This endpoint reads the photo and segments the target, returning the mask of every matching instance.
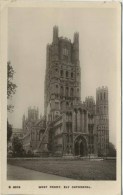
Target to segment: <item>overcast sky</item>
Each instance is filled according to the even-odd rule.
[[[52,33],[54,24],[59,26],[59,36],[64,36],[73,40],[73,35],[75,31],[79,32],[80,42],[80,55],[81,77],[81,98],[84,102],[85,97],[90,95],[95,97],[96,93],[96,88],[100,86],[108,86],[109,92],[109,108],[110,130],[110,139],[115,145],[116,131],[116,99],[117,79],[116,75],[117,69],[117,42],[118,38],[117,19],[117,10],[114,9],[104,8],[57,8],[9,8],[8,15],[8,58],[16,72],[14,80],[18,87],[12,101],[14,105],[14,112],[8,115],[9,120],[13,125],[13,127],[22,128],[22,115],[27,113],[28,106],[38,106],[43,116],[44,108],[44,81],[46,62],[46,44],[52,42]]]

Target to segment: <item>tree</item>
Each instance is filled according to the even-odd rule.
[[[22,156],[23,154],[23,150],[24,152],[22,142],[18,137],[13,137],[12,143],[13,153],[14,156]]]
[[[11,99],[14,94],[15,94],[17,86],[14,82],[13,84],[13,77],[15,72],[10,62],[7,62],[7,98],[8,100]],[[7,109],[9,112],[13,111],[13,108],[14,106],[10,104],[8,106],[7,104]]]
[[[9,140],[10,142],[10,139],[12,135],[12,127],[9,123],[7,119],[7,144]]]
[[[112,157],[116,157],[116,150],[114,145],[110,142],[109,145],[109,152],[108,156]]]
[[[12,67],[10,62],[7,62],[7,98],[9,101],[12,97],[14,93],[15,94],[17,86],[16,87],[16,83],[15,85],[12,80],[13,80],[13,77],[15,72],[13,68],[14,67]],[[10,139],[12,134],[12,125],[10,124],[9,123],[7,119],[7,144]],[[10,112],[12,112],[14,107],[13,105],[9,104],[7,106],[7,110]]]
[[[98,155],[99,157],[103,157],[103,151],[100,149],[98,149]]]

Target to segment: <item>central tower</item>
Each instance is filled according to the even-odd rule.
[[[70,39],[61,37],[59,37],[59,33],[58,28],[59,27],[55,26],[53,28],[53,39],[52,44],[48,44],[47,47],[46,65],[45,84],[45,95],[44,100],[45,98],[45,103],[44,107],[45,109],[45,113],[47,121],[54,121],[61,113],[70,108],[74,105],[80,102],[81,88],[81,73],[79,59],[79,35],[78,33],[74,33],[74,35],[73,44]]]

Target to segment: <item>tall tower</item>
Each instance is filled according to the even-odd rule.
[[[96,92],[96,107],[97,123],[98,140],[98,151],[99,155],[101,155],[106,156],[108,153],[109,137],[109,121],[108,104],[108,88],[106,87],[101,87],[103,88],[98,88]]]
[[[34,108],[29,107],[28,110],[28,120],[33,121],[35,121],[39,119],[39,111],[37,106],[37,110],[34,106]]]
[[[45,84],[45,106],[44,104],[45,110],[45,116],[46,114],[47,121],[54,121],[57,116],[58,116],[67,109],[71,108],[74,104],[76,104],[80,102],[81,86],[81,73],[79,61],[79,34],[77,33],[74,34],[74,37],[73,44],[70,39],[61,37],[59,37],[58,27],[54,25],[53,30],[53,39],[52,43],[47,45],[46,65]]]

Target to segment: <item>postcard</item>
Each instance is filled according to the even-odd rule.
[[[48,195],[52,194],[57,195],[69,194],[74,195],[93,195],[101,194],[110,195],[121,195],[121,2],[99,2],[51,1],[18,1],[2,1],[1,6],[1,68],[1,166],[1,195]]]

